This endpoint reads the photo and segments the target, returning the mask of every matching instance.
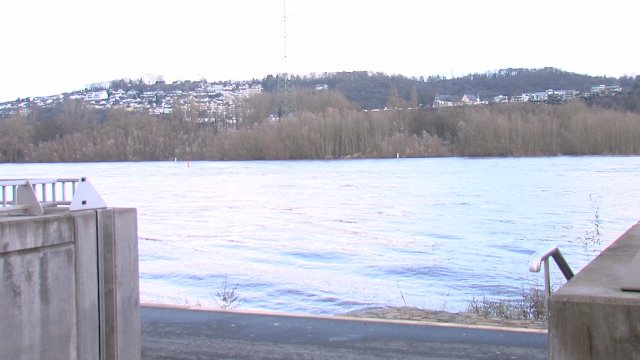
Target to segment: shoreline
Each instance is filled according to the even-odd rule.
[[[487,318],[474,314],[462,312],[456,313],[444,311],[428,310],[410,307],[397,307],[393,306],[383,307],[375,307],[352,311],[343,314],[327,315],[300,314],[294,313],[283,313],[271,311],[244,309],[223,309],[214,307],[190,306],[150,303],[141,303],[139,307],[160,308],[197,311],[265,315],[274,315],[288,317],[300,317],[324,319],[356,319],[364,321],[377,321],[436,325],[445,326],[456,326],[474,328],[492,328],[517,331],[547,333],[547,325],[545,321],[533,320],[497,319]]]
[[[417,321],[423,322],[423,321],[447,324],[455,324],[479,326],[501,327],[525,329],[547,330],[547,322],[540,320],[501,319],[497,318],[487,318],[473,313],[461,312],[456,313],[444,311],[422,309],[410,307],[402,307],[388,306],[386,307],[376,307],[353,311],[340,315],[348,317],[390,320]]]

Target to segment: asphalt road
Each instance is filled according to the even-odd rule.
[[[386,322],[338,318],[298,317],[282,315],[235,313],[218,311],[206,311],[153,307],[141,307],[142,333],[142,359],[342,359],[346,360],[359,359],[548,359],[548,337],[544,333],[472,328],[468,327]]]

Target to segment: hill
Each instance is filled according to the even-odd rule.
[[[386,107],[394,91],[402,99],[412,102],[412,94],[418,105],[430,106],[436,94],[459,95],[470,94],[477,95],[484,100],[500,95],[512,96],[527,93],[544,91],[548,89],[561,90],[573,90],[581,92],[589,92],[592,86],[603,84],[617,84],[623,87],[633,85],[633,78],[596,77],[568,72],[549,67],[541,69],[504,69],[493,72],[471,74],[461,77],[449,79],[438,76],[433,76],[426,78],[410,78],[399,75],[391,75],[363,71],[316,74],[294,77],[295,87],[311,88],[326,85],[329,89],[339,91],[349,100],[358,104],[364,109],[378,109]],[[275,92],[277,88],[277,77],[269,75],[262,82],[264,91]]]
[[[418,79],[375,73],[359,72],[313,75],[298,78],[293,98],[297,110],[281,118],[272,117],[276,102],[277,78],[271,77],[248,83],[211,84],[204,81],[146,85],[139,82],[123,82],[101,90],[97,88],[80,92],[46,98],[27,99],[0,105],[0,112],[6,110],[9,116],[0,120],[0,162],[123,161],[182,159],[201,160],[312,159],[413,157],[438,156],[491,156],[608,155],[640,155],[640,77],[615,79],[582,76],[551,69],[504,71],[449,80],[440,78]],[[436,109],[418,108],[418,104],[430,105],[429,97],[441,91],[475,93],[492,95],[536,91],[534,87],[584,90],[604,82],[624,87],[624,92],[616,91],[614,96],[590,96],[566,102],[517,102],[497,105],[444,107]],[[355,111],[359,108],[374,109],[389,107],[388,111]]]

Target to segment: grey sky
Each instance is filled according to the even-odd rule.
[[[510,1],[494,0],[472,1],[437,1],[401,0],[388,1],[332,0],[287,0],[287,71],[296,74],[365,70],[412,76],[443,75],[449,77],[510,67],[536,68],[550,66],[584,74],[616,76],[640,74],[640,28],[637,24],[640,2],[617,0],[594,2],[564,0]],[[84,88],[87,84],[123,78],[143,78],[149,74],[162,75],[168,82],[179,79],[240,80],[259,78],[284,71],[283,0],[185,0],[178,2],[142,0],[22,0],[5,2],[2,6],[3,19],[0,23],[0,36],[3,48],[0,69],[0,102],[22,97],[47,95]]]

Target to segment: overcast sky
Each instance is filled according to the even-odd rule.
[[[183,0],[179,1],[135,0],[22,0],[3,2],[0,6],[0,47],[0,102],[23,97],[48,95],[83,89],[87,84],[125,78],[145,78],[150,74],[163,76],[167,81],[206,79],[210,81],[261,79],[267,75],[286,71],[297,74],[363,70],[410,76],[443,75],[449,77],[513,67],[537,68],[549,66],[584,74],[615,76],[640,74],[640,0],[579,1],[565,0],[514,1],[510,0],[442,1],[412,0],[286,0],[286,66],[284,59],[284,0]]]

